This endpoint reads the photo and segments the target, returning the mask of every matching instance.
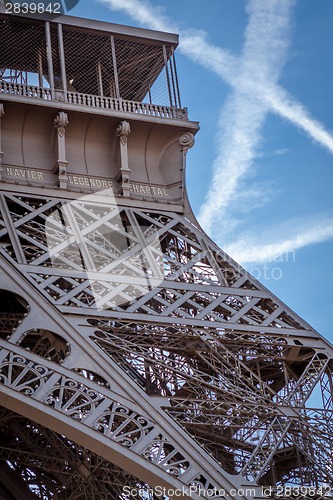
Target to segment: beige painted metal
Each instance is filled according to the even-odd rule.
[[[125,485],[140,491],[141,498],[157,498],[153,488],[180,491],[183,498],[200,498],[194,487],[210,493],[216,488],[215,498],[263,498],[274,495],[273,489],[290,485],[308,488],[313,499],[332,484],[332,345],[215,245],[200,228],[188,204],[185,187],[186,158],[199,125],[188,120],[187,110],[181,108],[178,88],[174,93],[169,81],[177,82],[173,55],[177,36],[67,17],[48,23],[1,15],[6,37],[18,29],[31,42],[33,57],[22,58],[15,48],[9,55],[7,39],[0,48],[0,161],[0,268],[0,432],[3,439],[0,460],[10,472],[0,475],[0,493],[8,499],[16,478],[16,496],[47,498],[126,498]],[[169,105],[151,101],[159,74],[165,75],[165,89]],[[96,57],[74,60],[77,40],[90,41]],[[32,73],[38,82],[30,83]]]

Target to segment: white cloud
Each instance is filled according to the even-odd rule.
[[[204,227],[214,233],[215,238],[226,248],[227,227],[232,223],[235,228],[236,220],[234,214],[227,213],[240,198],[240,189],[248,175],[256,157],[260,155],[258,148],[261,137],[261,130],[267,113],[272,112],[288,120],[333,154],[333,137],[320,122],[312,118],[307,110],[282,88],[277,83],[287,52],[291,13],[296,0],[249,0],[247,7],[249,17],[242,57],[237,57],[226,50],[211,43],[207,34],[202,31],[196,31],[184,28],[166,16],[164,8],[153,5],[146,0],[97,0],[113,9],[123,11],[142,25],[153,29],[180,33],[180,50],[195,62],[214,72],[231,85],[232,91],[221,113],[218,128],[218,149],[213,168],[213,179],[208,195],[200,213],[200,219]],[[313,229],[305,229],[296,236],[265,245],[253,242],[250,261],[260,262],[272,258],[273,255],[313,243],[324,241],[332,237],[332,226],[319,226]],[[233,256],[244,262],[249,258],[249,244],[252,240],[243,239],[227,247]],[[261,188],[256,194],[261,197]]]
[[[245,176],[249,169],[255,156],[256,149],[260,141],[260,130],[267,111],[261,103],[245,94],[234,93],[227,101],[221,114],[218,135],[218,153],[213,165],[213,178],[205,202],[200,211],[198,219],[205,229],[209,231],[215,236],[221,237],[222,224],[227,215],[227,211],[232,201],[236,198],[241,179]]]
[[[144,0],[96,0],[112,9],[124,12],[143,26],[162,31],[180,33],[180,43],[179,50],[195,62],[214,72],[234,87],[242,84],[237,77],[239,58],[228,51],[211,43],[207,34],[203,31],[193,30],[184,28],[165,15],[165,9],[161,7]],[[263,86],[259,81],[251,79],[245,83],[248,87],[252,84],[252,92],[265,102],[269,110],[286,119],[308,134],[311,138],[333,153],[333,137],[320,122],[312,118],[307,110],[282,88],[277,85],[272,85],[265,81]],[[268,0],[260,3],[264,6],[269,6],[272,2]],[[286,0],[282,0],[279,4],[282,12]],[[287,4],[295,3],[295,0],[287,0]],[[279,14],[277,8],[275,14]]]
[[[279,76],[285,60],[288,47],[291,9],[295,0],[272,0],[263,3],[259,0],[251,0],[248,5],[248,10],[250,14],[249,22],[245,33],[245,40],[241,59],[238,70],[237,83],[230,98],[226,102],[221,116],[218,135],[219,139],[218,154],[213,166],[213,181],[205,202],[199,213],[199,220],[205,229],[211,232],[216,238],[221,239],[221,227],[220,220],[226,217],[228,208],[231,202],[236,195],[240,180],[252,166],[261,137],[261,129],[269,109],[265,101],[261,100],[257,94],[253,92],[253,77],[260,86],[265,86],[265,82],[275,83]]]
[[[143,25],[147,25],[152,29],[162,31],[174,31],[177,29],[175,24],[168,17],[164,15],[165,8],[161,6],[151,5],[148,1],[142,0],[98,0],[99,2],[104,4],[113,10],[118,10],[122,11]]]
[[[271,111],[274,111],[275,113],[288,120],[306,133],[312,139],[326,148],[331,153],[333,153],[333,137],[320,122],[312,118],[307,110],[283,89],[280,87],[276,86],[273,88],[267,88],[265,99],[269,106]]]
[[[234,242],[225,246],[224,250],[236,261],[244,264],[249,263],[263,263],[275,260],[299,249],[312,244],[321,243],[333,238],[333,219],[324,219],[318,222],[311,222],[310,227],[304,227],[304,223],[298,223],[294,221],[290,224],[293,229],[293,234],[284,239],[272,241],[264,244],[261,242],[271,239],[268,234],[255,237],[253,235],[245,234],[241,236]],[[274,232],[278,234],[286,232],[286,228],[277,227]]]

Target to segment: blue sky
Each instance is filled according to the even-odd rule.
[[[218,244],[321,333],[333,342],[331,284],[333,280],[332,258],[333,246],[333,103],[332,99],[333,73],[333,0],[207,0],[169,0],[163,3],[158,0],[81,0],[70,13],[77,16],[180,33],[180,45],[176,52],[182,102],[189,110],[190,119],[200,122],[201,129],[197,135],[196,146],[188,153],[187,180],[189,196],[193,208],[202,225]]]

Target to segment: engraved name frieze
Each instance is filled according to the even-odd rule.
[[[100,189],[109,189],[113,187],[112,181],[104,179],[88,177],[68,175],[68,182],[71,186],[72,185],[84,188],[84,187]]]
[[[8,167],[7,166],[5,172],[8,177],[20,178],[18,179],[32,180],[43,181],[44,179],[43,173],[42,171],[26,169],[22,168]]]
[[[156,196],[167,197],[169,196],[165,188],[163,187],[153,186],[145,184],[130,183],[130,190],[132,193],[145,195]]]
[[[100,190],[113,188],[113,184],[112,180],[103,179],[94,177],[68,174],[68,185],[82,189],[93,189]],[[6,167],[5,172],[6,176],[9,180],[11,178],[19,180],[32,181],[50,181],[48,177],[48,172],[38,170],[19,167]],[[132,183],[129,184],[131,193],[146,196],[157,197],[161,197],[165,198],[169,196],[167,189],[162,186],[156,186],[140,183]]]

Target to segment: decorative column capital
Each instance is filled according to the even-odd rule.
[[[131,132],[130,124],[126,121],[121,121],[123,122],[120,122],[117,128],[117,135],[120,139],[120,141],[121,145],[125,146],[127,143],[128,137]]]
[[[62,138],[65,134],[65,129],[66,127],[69,123],[69,121],[67,113],[60,111],[56,117],[54,121],[54,125],[55,127],[58,131],[58,135]]]
[[[179,138],[179,142],[185,154],[186,154],[188,150],[194,146],[195,142],[194,136],[192,133],[188,132],[186,132]]]

